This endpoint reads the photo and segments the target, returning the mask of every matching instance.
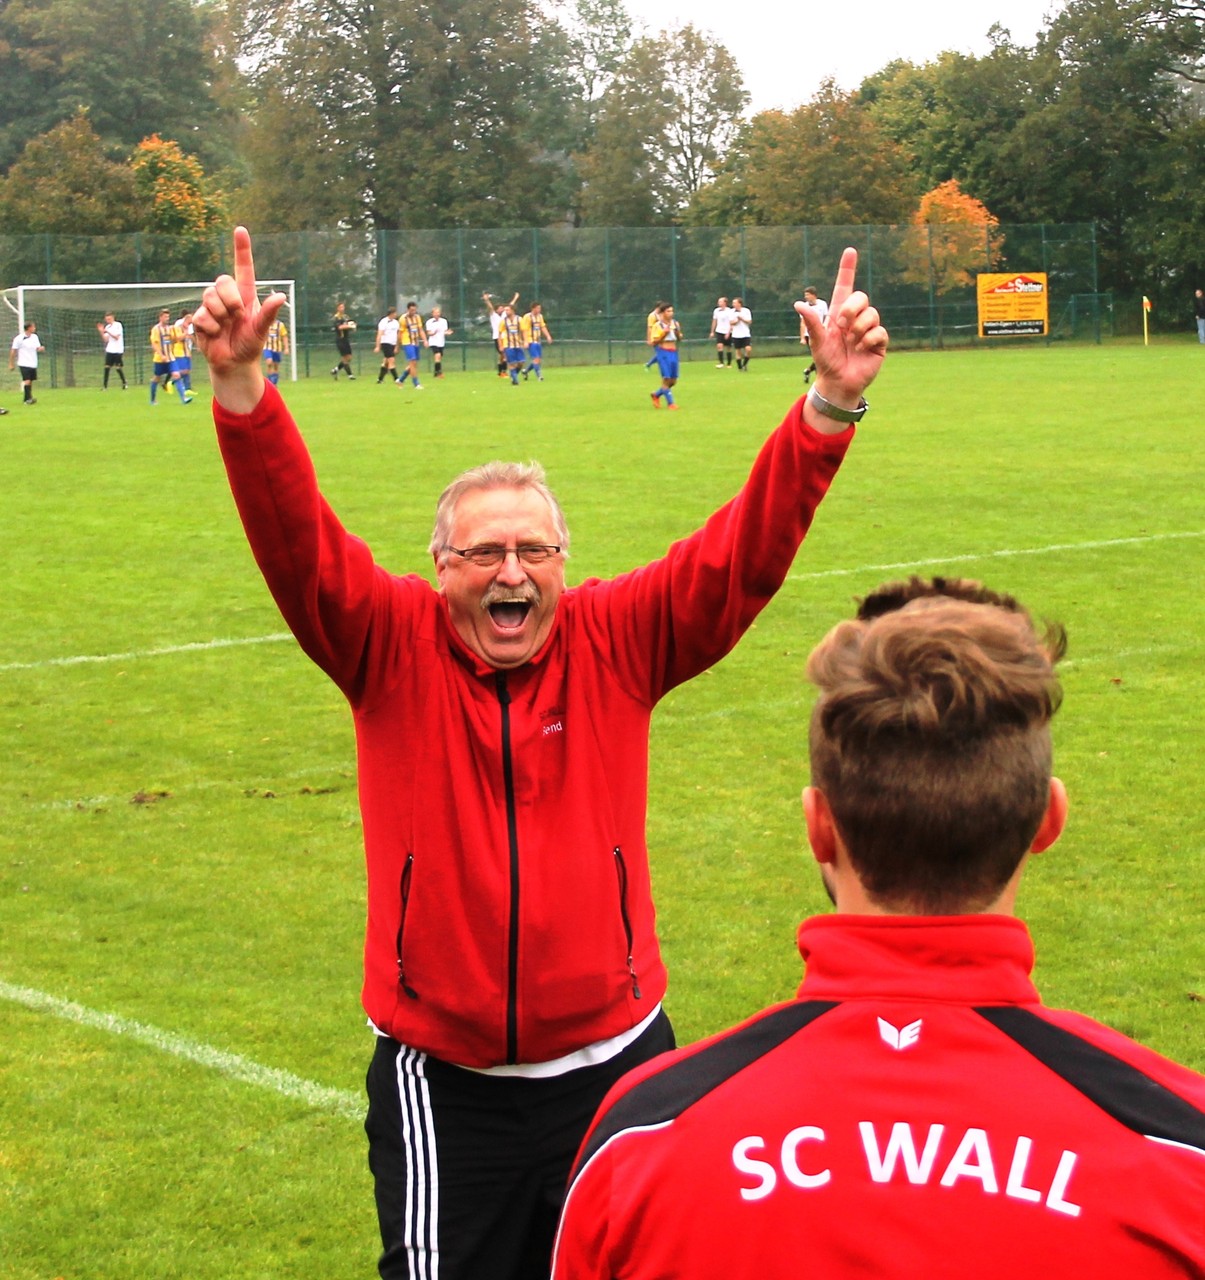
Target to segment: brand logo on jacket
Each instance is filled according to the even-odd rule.
[[[918,1044],[923,1020],[918,1019],[902,1028],[898,1028],[879,1016],[877,1021],[880,1037],[889,1047],[897,1051],[903,1051]]]

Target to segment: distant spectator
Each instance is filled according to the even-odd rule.
[[[1205,344],[1205,291],[1199,288],[1195,291],[1194,300],[1194,309],[1199,341],[1201,344]]]

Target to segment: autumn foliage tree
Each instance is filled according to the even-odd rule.
[[[0,179],[0,220],[8,233],[45,232],[83,236],[96,236],[131,230],[137,226],[138,208],[130,165],[110,157],[108,148],[94,130],[87,111],[81,108],[70,118],[28,142],[6,177]]]
[[[992,269],[1003,245],[998,219],[978,200],[963,192],[957,181],[952,179],[942,183],[922,196],[911,220],[911,229],[907,238],[908,278],[930,287],[939,298],[974,283],[975,273]]]
[[[166,238],[160,242],[157,255],[159,272],[196,275],[206,273],[215,236],[225,227],[228,220],[224,196],[212,184],[195,158],[184,153],[176,142],[153,134],[138,144],[131,161],[136,193],[143,209],[142,228]]]

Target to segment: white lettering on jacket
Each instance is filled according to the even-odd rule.
[[[1008,1149],[1008,1141],[993,1143],[985,1129],[970,1127],[961,1134],[951,1152],[944,1124],[930,1124],[921,1143],[911,1123],[895,1122],[883,1141],[873,1122],[863,1121],[857,1125],[870,1179],[882,1185],[891,1182],[899,1169],[911,1185],[951,1187],[963,1180],[976,1183],[985,1195],[1001,1194],[999,1171],[1006,1168],[1003,1195],[1076,1218],[1082,1207],[1067,1198],[1078,1155],[1063,1149],[1048,1187],[1043,1190],[1029,1175],[1034,1141],[1022,1135],[1013,1140],[1006,1162],[997,1157]],[[819,1148],[828,1140],[824,1129],[807,1125],[792,1129],[783,1139],[776,1153],[772,1153],[767,1139],[757,1134],[741,1138],[731,1150],[735,1170],[754,1181],[739,1188],[740,1197],[748,1203],[763,1200],[777,1188],[780,1173],[787,1183],[804,1191],[827,1185],[833,1176]]]
[[[808,1189],[825,1185],[831,1178],[831,1171],[826,1168],[810,1173],[800,1167],[800,1147],[805,1141],[825,1142],[825,1132],[814,1126],[800,1126],[790,1131],[782,1141],[779,1156],[780,1167],[788,1182],[799,1188]],[[765,1150],[765,1141],[756,1135],[740,1140],[733,1148],[733,1163],[739,1171],[758,1178],[760,1184],[751,1188],[741,1188],[740,1193],[743,1199],[753,1201],[762,1199],[772,1192],[777,1182],[777,1173],[774,1166],[764,1161],[750,1158],[753,1150]]]

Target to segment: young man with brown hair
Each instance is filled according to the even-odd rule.
[[[1050,721],[1061,700],[1055,666],[1066,646],[1061,627],[1038,629],[1017,602],[968,582],[913,581],[875,592],[811,654],[807,673],[820,690],[809,727],[813,784],[803,792],[808,839],[837,913],[805,921],[798,935],[807,973],[796,1000],[764,1011],[738,1028],[635,1069],[610,1092],[579,1154],[557,1240],[555,1280],[723,1277],[727,1280],[776,1280],[803,1275],[998,1280],[1037,1275],[1093,1276],[1095,1280],[1188,1280],[1205,1272],[1205,1079],[1082,1016],[1045,1008],[1032,983],[1033,943],[1013,904],[1028,859],[1053,845],[1068,810],[1062,783],[1052,775]]]

